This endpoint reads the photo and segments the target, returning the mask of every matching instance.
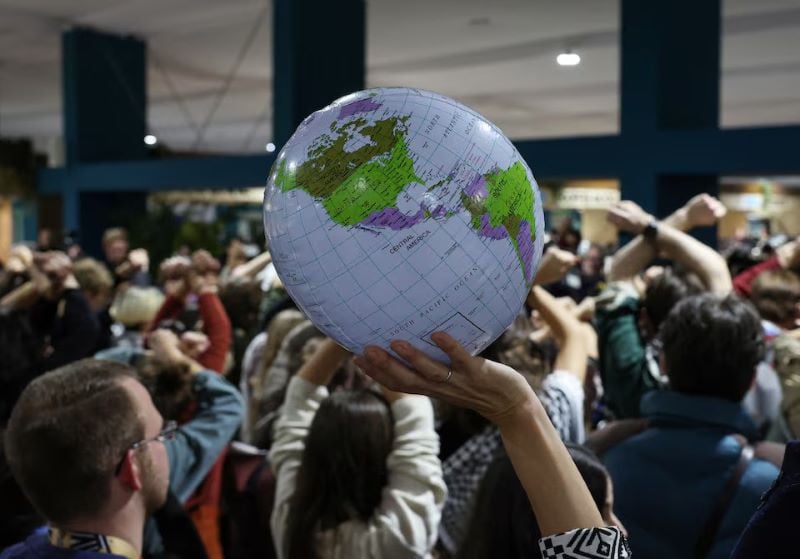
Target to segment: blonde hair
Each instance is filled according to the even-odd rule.
[[[108,292],[112,289],[114,284],[112,276],[106,267],[96,260],[89,258],[85,258],[78,261],[73,264],[73,273],[79,285],[82,290],[95,295]]]
[[[124,228],[118,227],[106,229],[103,234],[102,241],[102,245],[105,246],[117,240],[128,241],[128,236],[127,232]]]

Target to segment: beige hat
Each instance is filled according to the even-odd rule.
[[[132,286],[117,295],[110,309],[110,314],[113,319],[127,327],[137,327],[151,322],[161,306],[165,298],[161,291],[154,287],[140,287]]]

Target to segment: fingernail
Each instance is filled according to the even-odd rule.
[[[402,355],[408,355],[411,351],[411,347],[409,343],[401,340],[398,340],[391,342],[391,347],[397,352]]]
[[[372,361],[373,363],[377,363],[381,360],[382,356],[380,351],[374,348],[367,348],[365,351],[365,355],[369,361]]]

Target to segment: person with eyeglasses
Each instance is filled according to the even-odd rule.
[[[237,390],[220,376],[188,361],[195,374],[194,390],[198,408],[193,420],[179,427],[173,422],[165,422],[144,385],[139,382],[133,369],[124,364],[98,359],[84,359],[41,376],[26,387],[14,408],[5,433],[4,449],[11,471],[35,508],[47,521],[46,527],[0,554],[0,559],[46,558],[68,558],[72,559],[164,557],[171,534],[162,523],[153,521],[173,504],[181,502],[196,489],[241,422],[243,405]],[[178,542],[180,557],[206,557],[199,539],[190,537]],[[170,347],[168,336],[163,335],[165,347]]]

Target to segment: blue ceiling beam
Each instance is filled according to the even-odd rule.
[[[780,174],[800,172],[800,160],[797,156],[796,146],[800,145],[800,125],[787,127],[659,131],[647,135],[607,136],[519,141],[515,144],[538,178],[609,178],[620,177],[631,169],[656,169],[665,174]],[[134,190],[148,191],[255,187],[264,185],[276,154],[258,154],[96,163],[53,169],[41,169],[38,175],[39,193],[57,194],[67,190],[95,191]]]

